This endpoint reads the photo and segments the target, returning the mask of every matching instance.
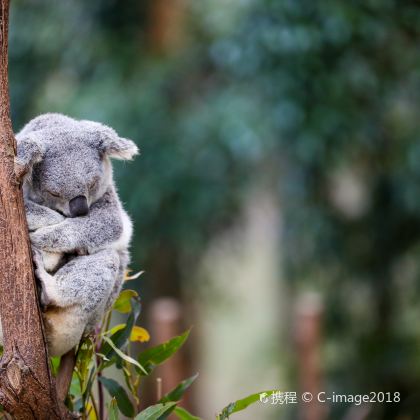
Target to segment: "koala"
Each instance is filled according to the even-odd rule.
[[[118,295],[121,287],[125,270],[129,262],[129,245],[132,234],[132,224],[119,199],[114,183],[110,158],[129,160],[138,153],[137,145],[130,140],[119,137],[113,129],[99,123],[83,120],[76,120],[60,114],[44,114],[33,119],[16,135],[17,143],[16,163],[25,173],[23,184],[25,206],[37,277],[41,288],[40,301],[44,308],[43,315],[50,355],[62,355],[77,345],[83,335],[91,332]]]

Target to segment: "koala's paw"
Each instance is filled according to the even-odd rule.
[[[53,252],[70,252],[73,245],[70,236],[65,234],[62,229],[58,229],[53,226],[49,226],[38,229],[34,232],[30,233],[31,242],[33,246],[40,249],[44,251]]]
[[[26,203],[25,206],[26,213],[28,225],[28,228],[31,232],[44,227],[59,224],[65,220],[64,216],[56,212],[48,209],[50,211],[43,210],[39,210],[32,205]]]
[[[41,308],[42,312],[46,312],[51,305],[52,307],[53,302],[52,301],[48,296],[46,292],[44,287],[42,287],[41,290],[39,297],[40,303]]]
[[[35,266],[35,274],[40,283],[38,290],[40,303],[42,310],[44,313],[51,304],[51,300],[49,298],[46,293],[45,286],[43,280],[47,274],[44,267],[44,263],[42,253],[40,250],[32,246],[33,259]]]
[[[36,268],[43,267],[44,263],[43,262],[42,252],[38,249],[36,247],[32,246],[32,251],[33,261],[34,263]]]

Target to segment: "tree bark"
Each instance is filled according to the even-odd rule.
[[[57,398],[54,378],[51,374],[41,314],[38,304],[36,285],[33,271],[31,250],[24,207],[23,198],[19,176],[14,167],[14,157],[16,153],[16,143],[11,125],[8,83],[8,24],[9,0],[0,0],[1,5],[0,16],[0,315],[3,329],[4,353],[0,363],[0,402],[6,411],[12,415],[14,419],[68,419],[73,418]]]

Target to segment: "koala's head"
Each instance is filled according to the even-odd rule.
[[[32,120],[16,135],[17,143],[17,152],[16,163],[26,173],[24,183],[25,192],[33,201],[58,211],[68,217],[84,216],[88,214],[90,206],[103,195],[112,182],[112,170],[110,158],[128,160],[138,153],[137,146],[130,140],[119,137],[114,130],[102,124],[83,120],[79,121],[59,114],[44,114]]]

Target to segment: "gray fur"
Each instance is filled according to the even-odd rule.
[[[44,114],[30,121],[17,135],[17,152],[16,163],[23,167],[26,173],[23,186],[26,210],[37,275],[42,287],[41,303],[47,306],[44,316],[51,355],[61,355],[79,343],[82,335],[90,332],[119,293],[129,258],[128,248],[132,233],[131,221],[123,209],[114,185],[110,158],[131,159],[139,150],[131,140],[120,138],[114,130],[102,124],[84,120],[78,121],[60,114]],[[69,201],[78,196],[86,197],[89,208],[89,215],[71,218]]]

